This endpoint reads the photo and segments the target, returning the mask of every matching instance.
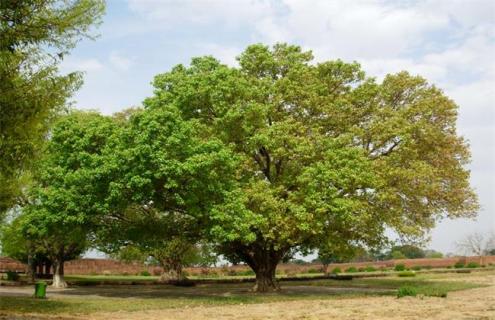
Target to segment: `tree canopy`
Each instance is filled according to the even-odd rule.
[[[226,256],[246,262],[257,274],[257,291],[275,289],[274,274],[276,266],[293,248],[316,248],[326,242],[343,246],[376,246],[384,240],[384,230],[389,227],[405,237],[421,237],[439,218],[472,215],[477,207],[477,200],[468,183],[469,172],[463,166],[470,160],[467,144],[456,132],[457,106],[437,88],[422,78],[405,72],[387,76],[380,82],[366,76],[357,63],[345,63],[339,60],[314,63],[312,54],[296,46],[277,44],[272,48],[262,45],[251,45],[238,57],[239,67],[229,67],[210,57],[194,58],[189,66],[177,65],[169,72],[155,76],[155,94],[144,102],[146,112],[168,109],[172,106],[184,120],[197,122],[203,125],[202,136],[220,141],[240,159],[236,174],[236,187],[227,193],[226,200],[210,212],[210,237],[220,243]]]
[[[134,246],[157,260],[164,269],[163,280],[167,277],[181,279],[182,269],[195,247],[205,236],[205,230],[208,230],[208,214],[214,205],[223,202],[225,190],[232,188],[236,159],[232,152],[217,139],[205,139],[203,126],[196,121],[185,121],[173,106],[155,110],[131,110],[129,117],[116,117],[121,125],[113,145],[102,155],[102,165],[95,169],[101,173],[98,179],[107,185],[106,190],[100,188],[100,194],[106,194],[100,200],[106,211],[101,216],[97,240],[105,252],[117,252],[126,246]]]
[[[92,36],[91,27],[99,24],[104,10],[104,2],[100,0],[26,0],[24,1],[1,1],[0,6],[0,166],[0,212],[11,207],[23,181],[22,177],[31,166],[35,157],[40,151],[40,145],[46,134],[50,124],[58,112],[67,106],[68,97],[81,85],[81,76],[77,73],[62,75],[58,74],[58,65],[63,58],[81,39]]]
[[[93,112],[74,112],[57,120],[51,131],[50,139],[44,144],[44,149],[32,178],[32,182],[26,193],[24,203],[20,204],[20,214],[14,222],[19,222],[18,231],[27,242],[27,254],[33,256],[41,252],[52,264],[54,268],[54,286],[62,287],[66,285],[63,279],[63,268],[64,262],[79,256],[88,248],[90,235],[95,232],[97,217],[102,214],[101,202],[103,182],[99,178],[95,169],[101,166],[101,154],[112,139],[117,127],[113,120]]]

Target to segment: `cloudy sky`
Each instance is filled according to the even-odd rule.
[[[150,82],[154,75],[168,70],[177,63],[188,63],[191,57],[210,54],[229,64],[235,64],[235,58],[247,45],[260,42],[264,43],[287,42],[311,49],[318,61],[338,58],[361,63],[368,75],[382,78],[385,74],[405,70],[421,75],[444,90],[459,106],[458,131],[470,141],[473,159],[471,181],[479,196],[482,207],[476,220],[443,221],[432,231],[430,247],[445,252],[455,251],[454,242],[471,232],[487,233],[495,228],[495,0],[400,1],[288,0],[273,1],[237,0],[108,0],[104,23],[99,30],[101,36],[95,41],[83,41],[64,62],[62,68],[64,72],[79,70],[85,72],[85,84],[75,97],[77,107],[97,109],[106,114],[137,105],[152,92]]]

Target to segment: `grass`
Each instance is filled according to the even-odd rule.
[[[413,278],[388,277],[355,279],[351,281],[323,280],[311,280],[291,282],[282,281],[283,292],[261,295],[248,292],[253,283],[246,283],[224,284],[226,283],[201,284],[191,288],[174,287],[165,285],[159,286],[150,285],[146,286],[117,286],[78,287],[73,290],[64,291],[63,295],[52,296],[49,291],[47,300],[38,300],[28,297],[1,297],[0,302],[0,313],[61,314],[72,315],[105,312],[155,310],[201,306],[228,305],[300,300],[327,299],[336,299],[354,297],[363,297],[371,295],[387,295],[396,296],[400,288],[406,287],[419,295],[445,297],[448,292],[484,286],[478,284],[461,281],[448,281],[449,278],[421,274]],[[91,281],[112,280],[117,283],[123,280],[145,281],[156,280],[157,277],[139,276],[95,276],[73,277],[67,279],[74,281]],[[321,287],[327,287],[328,291]]]
[[[79,281],[88,282],[114,281],[116,282],[123,281],[155,281],[159,279],[159,276],[153,276],[131,275],[67,275],[65,277],[66,281],[73,282],[81,282]]]
[[[183,297],[171,298],[133,298],[129,299],[119,298],[55,298],[43,300],[37,300],[26,297],[3,297],[0,301],[0,311],[6,312],[52,314],[87,314],[101,312],[110,312],[125,311],[130,312],[134,311],[155,310],[184,307],[212,305],[221,305],[262,302],[260,299],[244,297],[203,297],[187,298]]]
[[[411,287],[405,286],[398,288],[397,297],[399,298],[407,296],[416,296],[417,294],[417,293],[416,289]]]
[[[179,288],[173,288],[177,291],[174,295],[158,297],[137,298],[119,297],[74,297],[54,297],[43,300],[35,299],[27,297],[2,297],[0,300],[0,314],[4,313],[57,314],[68,314],[73,315],[123,311],[130,312],[204,306],[232,305],[275,302],[280,301],[309,300],[338,298],[354,296],[363,296],[366,294],[347,293],[335,295],[307,293],[282,292],[282,293],[257,294],[248,292],[247,286],[245,292],[230,292],[221,286],[217,286],[216,290],[207,294],[193,294],[185,293]]]
[[[342,281],[330,280],[314,281],[313,283],[309,282],[301,282],[308,285],[327,286],[331,286],[340,287],[344,285],[349,288],[392,289],[397,289],[403,286],[413,287],[417,289],[419,294],[423,294],[439,290],[454,291],[480,287],[484,286],[479,284],[460,281],[435,281],[435,279],[425,275],[419,275],[413,278],[394,277],[378,278],[368,278],[356,279],[343,283]]]

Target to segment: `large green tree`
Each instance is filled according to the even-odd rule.
[[[11,207],[23,181],[22,177],[29,168],[40,149],[40,145],[46,134],[49,126],[55,115],[66,106],[68,98],[81,85],[81,76],[77,73],[62,75],[58,74],[58,66],[64,57],[81,39],[92,36],[91,27],[100,23],[104,8],[103,0],[9,0],[0,2],[0,212]]]
[[[195,245],[203,238],[208,225],[208,214],[214,206],[224,201],[225,191],[231,189],[234,181],[232,177],[236,166],[236,158],[228,148],[219,140],[203,134],[206,129],[202,124],[194,120],[185,121],[175,107],[170,106],[154,110],[131,110],[114,118],[120,125],[120,131],[114,145],[109,147],[102,155],[101,160],[102,165],[94,169],[99,172],[99,179],[108,186],[99,190],[101,207],[106,209],[100,217],[100,229],[97,234],[99,246],[106,252],[117,252],[126,246],[136,247],[146,254],[155,258],[164,269],[162,279],[181,280],[183,276],[182,269],[188,262]]]
[[[106,180],[101,173],[105,164],[102,160],[102,154],[115,140],[115,136],[118,132],[118,124],[111,117],[105,117],[93,112],[73,112],[58,119],[51,130],[49,139],[44,145],[44,149],[33,175],[31,187],[26,192],[26,201],[20,208],[21,213],[20,218],[22,223],[20,229],[23,238],[33,245],[33,252],[42,251],[53,264],[54,272],[53,286],[65,288],[66,284],[63,278],[64,262],[77,257],[89,247],[89,237],[95,232],[98,219],[106,210],[100,205],[108,187]]]
[[[276,265],[296,248],[319,248],[323,242],[372,247],[385,241],[384,230],[389,227],[404,237],[421,237],[441,217],[459,217],[473,214],[477,208],[477,200],[469,185],[469,172],[463,167],[470,160],[467,144],[456,132],[457,105],[423,78],[404,72],[387,76],[380,82],[366,76],[357,63],[345,63],[339,60],[314,63],[312,54],[296,46],[277,44],[272,48],[262,45],[249,46],[238,58],[239,67],[228,67],[212,57],[194,58],[189,66],[177,65],[169,72],[155,76],[155,95],[145,100],[145,110],[152,111],[174,108],[182,119],[203,124],[202,136],[220,141],[241,159],[236,174],[237,187],[228,193],[224,202],[211,210],[209,236],[220,243],[226,256],[247,263],[256,273],[255,291],[265,291],[276,289],[275,273]]]

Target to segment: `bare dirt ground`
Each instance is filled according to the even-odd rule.
[[[495,274],[473,273],[454,277],[446,275],[439,275],[438,280],[478,282],[490,286],[481,288],[450,292],[447,298],[425,297],[409,297],[398,299],[392,296],[356,297],[347,297],[325,300],[303,300],[255,304],[189,307],[173,309],[154,310],[135,312],[124,312],[102,313],[86,315],[79,318],[58,316],[49,319],[82,319],[105,320],[118,319],[141,320],[160,320],[164,319],[185,320],[216,319],[221,320],[234,319],[247,320],[276,319],[293,320],[298,319],[369,319],[373,320],[386,319],[437,319],[441,320],[462,319],[495,319]],[[33,318],[20,316],[14,319],[31,319]]]

